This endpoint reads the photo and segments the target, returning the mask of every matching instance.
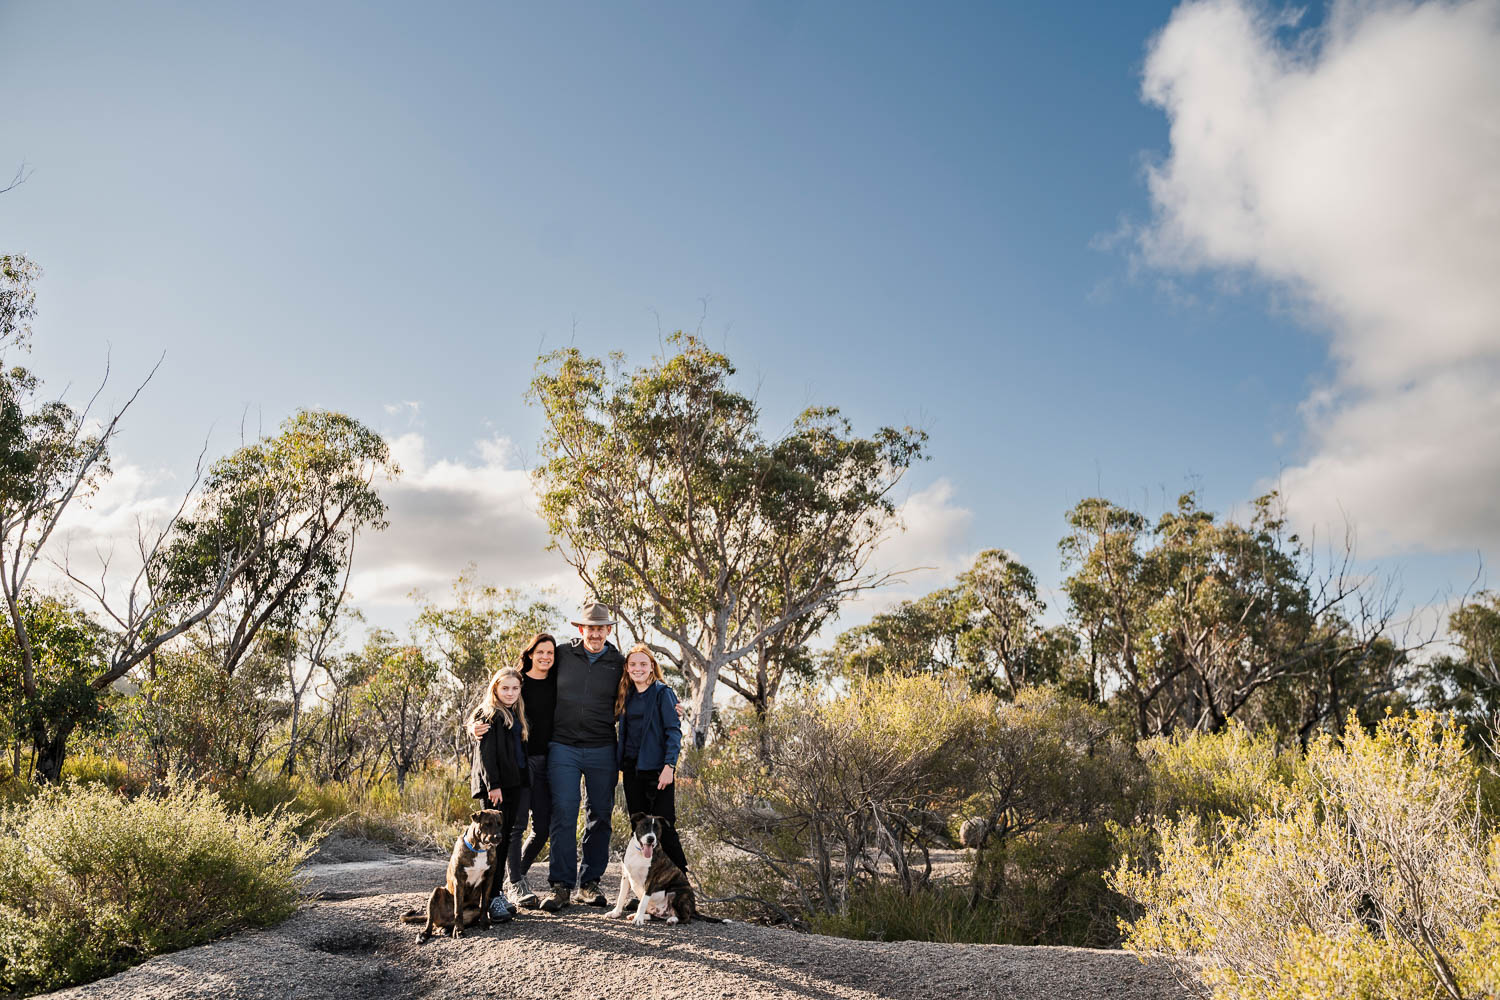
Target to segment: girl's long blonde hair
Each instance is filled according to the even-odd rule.
[[[631,655],[642,652],[648,659],[651,664],[653,673],[653,681],[664,681],[664,677],[661,667],[648,646],[643,643],[636,643],[625,656],[627,664]],[[614,713],[617,718],[622,714],[627,697],[633,683],[627,670],[623,671],[617,693]]]
[[[487,721],[493,719],[497,711],[504,719],[507,727],[515,726],[517,716],[520,722],[523,739],[529,738],[529,727],[527,723],[523,696],[519,695],[513,707],[516,715],[512,716],[511,709],[500,702],[498,692],[499,682],[508,677],[514,677],[519,685],[524,686],[521,673],[515,666],[507,666],[499,669],[493,676],[489,684],[484,702],[481,708],[481,715]]]

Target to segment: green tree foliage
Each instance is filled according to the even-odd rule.
[[[890,610],[875,615],[869,623],[846,630],[837,639],[831,652],[831,661],[836,672],[847,676],[867,679],[884,675],[906,676],[947,674],[964,663],[960,643],[972,628],[974,601],[961,588],[953,587],[935,591],[919,599],[903,601]],[[987,685],[982,682],[976,686],[982,689]]]
[[[1072,618],[1101,691],[1115,691],[1128,707],[1141,737],[1187,728],[1218,732],[1232,718],[1251,718],[1305,739],[1320,726],[1336,725],[1350,708],[1375,718],[1397,688],[1402,656],[1383,635],[1391,620],[1391,605],[1374,602],[1345,566],[1320,578],[1296,535],[1287,535],[1274,493],[1257,501],[1249,525],[1217,520],[1188,493],[1152,527],[1142,515],[1096,498],[1079,503],[1068,515],[1070,531],[1059,546],[1072,572],[1065,582]],[[1274,708],[1301,713],[1288,718]]]
[[[0,698],[14,743],[12,770],[21,774],[21,743],[28,744],[46,757],[61,756],[60,747],[75,730],[87,731],[104,725],[108,717],[99,691],[90,683],[104,667],[105,638],[100,628],[85,614],[64,599],[27,592],[20,601],[20,615],[31,646],[33,669],[29,692],[25,683],[20,643],[9,624],[0,625]]]
[[[332,412],[302,410],[284,422],[277,435],[239,449],[210,467],[198,508],[177,520],[170,540],[148,571],[164,619],[204,624],[201,631],[226,672],[232,673],[268,622],[338,590],[358,531],[385,527],[385,506],[373,484],[398,472],[383,438],[351,417]],[[135,657],[123,651],[155,634],[162,622],[126,620],[112,674],[123,675]]]
[[[551,631],[566,615],[548,600],[529,597],[519,591],[481,583],[476,577],[477,567],[470,563],[456,578],[446,599],[439,601],[419,596],[419,610],[416,621],[416,632],[435,648],[444,671],[472,698],[501,666],[515,664],[519,653],[534,634]],[[567,642],[568,636],[558,636],[559,642]]]
[[[1423,666],[1420,676],[1420,696],[1426,705],[1451,715],[1465,727],[1472,743],[1492,757],[1500,756],[1500,593],[1482,592],[1449,616],[1448,627],[1457,652],[1437,656]]]
[[[34,707],[58,696],[55,658],[50,668],[39,664],[40,651],[29,630],[29,616],[39,610],[27,584],[31,573],[69,504],[92,493],[108,472],[108,445],[128,404],[93,432],[89,406],[78,412],[62,401],[39,398],[40,381],[22,366],[6,367],[14,351],[28,348],[36,308],[33,284],[40,271],[24,257],[0,256],[0,591],[4,597],[17,694],[23,704]],[[67,735],[76,723],[65,713],[55,721],[40,720],[34,714],[24,730],[32,737],[39,775],[45,780],[57,780]],[[82,705],[76,711],[86,718],[92,710]],[[55,615],[46,614],[43,625],[55,622]],[[51,680],[41,679],[40,670],[48,670]]]
[[[1131,949],[1170,956],[1220,1000],[1304,998],[1449,997],[1453,1000],[1500,995],[1500,970],[1494,961],[1500,942],[1500,841],[1491,821],[1475,812],[1478,772],[1456,724],[1428,713],[1386,718],[1369,732],[1351,718],[1339,738],[1326,734],[1309,745],[1303,766],[1288,784],[1265,772],[1264,802],[1244,818],[1225,818],[1215,834],[1194,817],[1157,823],[1161,854],[1156,865],[1142,870],[1128,860],[1114,874],[1115,885],[1145,908],[1128,926]]]
[[[215,651],[190,640],[158,653],[140,667],[140,688],[119,706],[120,734],[114,745],[159,786],[173,773],[189,776],[221,788],[247,780],[270,755],[274,731],[289,718],[290,706],[284,694],[281,656],[271,643],[257,643],[233,674],[224,671]]]
[[[1031,570],[1000,549],[981,552],[972,566],[959,576],[957,585],[905,602],[840,635],[827,659],[831,672],[848,676],[940,674],[962,669],[975,691],[990,691],[1006,698],[1015,698],[1026,685],[1061,682],[1068,691],[1081,696],[1093,695],[1078,656],[1079,642],[1067,627],[1045,627],[1040,620],[1045,608]]]
[[[358,690],[357,701],[372,716],[375,724],[373,735],[393,770],[398,788],[404,787],[408,775],[427,761],[440,744],[445,731],[443,720],[455,709],[439,681],[439,665],[418,646],[398,644],[390,633],[378,629],[370,634],[361,656],[367,678]]]
[[[740,664],[771,639],[831,614],[845,597],[881,582],[864,571],[871,549],[894,521],[890,491],[905,470],[921,456],[926,435],[910,429],[883,428],[870,438],[858,438],[833,408],[809,409],[777,440],[762,437],[757,404],[729,387],[734,370],[728,359],[692,337],[676,336],[680,351],[629,373],[569,348],[543,358],[531,392],[547,420],[536,481],[554,542],[594,591],[614,603],[636,635],[658,635],[671,644],[656,647],[694,686],[694,734],[705,739],[719,678],[749,699],[772,697],[758,682],[755,660]]]

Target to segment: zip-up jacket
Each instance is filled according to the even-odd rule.
[[[644,701],[644,715],[635,767],[639,772],[659,771],[665,764],[676,766],[681,744],[681,723],[676,711],[678,698],[671,688],[659,681],[655,681],[642,693],[632,688],[627,697],[627,702],[638,697]],[[624,764],[625,748],[629,737],[627,715],[621,712],[617,749],[617,765]]]
[[[590,663],[581,637],[558,647],[553,672],[557,677],[556,706],[554,711],[552,741],[570,746],[586,748],[610,746],[616,743],[614,704],[624,667],[624,657],[614,645],[607,642],[597,662]]]

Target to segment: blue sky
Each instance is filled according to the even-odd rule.
[[[909,478],[912,531],[885,554],[895,564],[934,566],[906,589],[937,586],[979,548],[1009,547],[1055,586],[1063,511],[1097,493],[1156,511],[1188,487],[1215,509],[1238,507],[1290,468],[1308,527],[1348,512],[1381,568],[1402,573],[1412,604],[1469,581],[1500,538],[1493,501],[1500,465],[1444,458],[1429,476],[1377,477],[1492,412],[1500,326],[1493,296],[1474,288],[1479,330],[1430,331],[1338,268],[1370,244],[1438,226],[1441,203],[1494,193],[1495,148],[1457,126],[1419,138],[1449,152],[1464,181],[1435,196],[1425,161],[1404,174],[1374,172],[1349,211],[1392,218],[1378,238],[1297,208],[1282,179],[1293,170],[1319,205],[1336,203],[1366,171],[1339,159],[1462,94],[1494,120],[1495,4],[1447,5],[1471,19],[1436,16],[1432,5],[1352,4],[1276,21],[1276,9],[1220,2],[1181,5],[572,4],[0,4],[0,86],[10,96],[0,136],[0,169],[27,163],[27,183],[0,198],[0,244],[45,268],[32,365],[53,386],[91,387],[112,351],[116,398],[164,352],[166,361],[118,440],[122,475],[88,529],[106,535],[180,486],[206,435],[216,455],[303,405],[346,410],[397,440],[410,474],[394,496],[391,540],[368,542],[363,595],[379,620],[405,617],[400,594],[450,577],[471,557],[487,579],[515,587],[567,578],[524,509],[523,474],[541,426],[522,398],[538,351],[568,344],[645,360],[666,330],[698,326],[733,358],[775,430],[808,403],[840,405],[860,429],[910,422],[930,431],[933,457]],[[1411,114],[1392,116],[1359,75],[1384,60],[1394,74],[1429,65],[1458,67],[1400,90]],[[1393,456],[1381,421],[1408,428],[1433,410],[1397,383],[1460,403]],[[1326,131],[1348,136],[1311,152],[1297,111],[1327,98]],[[1414,272],[1412,296],[1453,297],[1422,274],[1453,272],[1440,257]],[[1460,232],[1491,262],[1498,231],[1483,217]],[[1345,90],[1376,102],[1380,127],[1338,102]],[[1458,346],[1433,370],[1423,338]],[[1378,354],[1395,371],[1374,373],[1359,359]]]

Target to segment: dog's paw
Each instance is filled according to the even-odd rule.
[[[648,917],[644,909],[637,912],[633,919],[633,923],[638,927],[646,925]]]
[[[464,936],[464,932],[458,928],[454,928],[449,935],[453,938],[456,939],[460,938]]]
[[[666,918],[666,924],[671,925],[679,923],[679,918],[674,914]]]
[[[614,919],[618,919],[624,916],[624,911],[620,907],[607,912],[607,917]]]

